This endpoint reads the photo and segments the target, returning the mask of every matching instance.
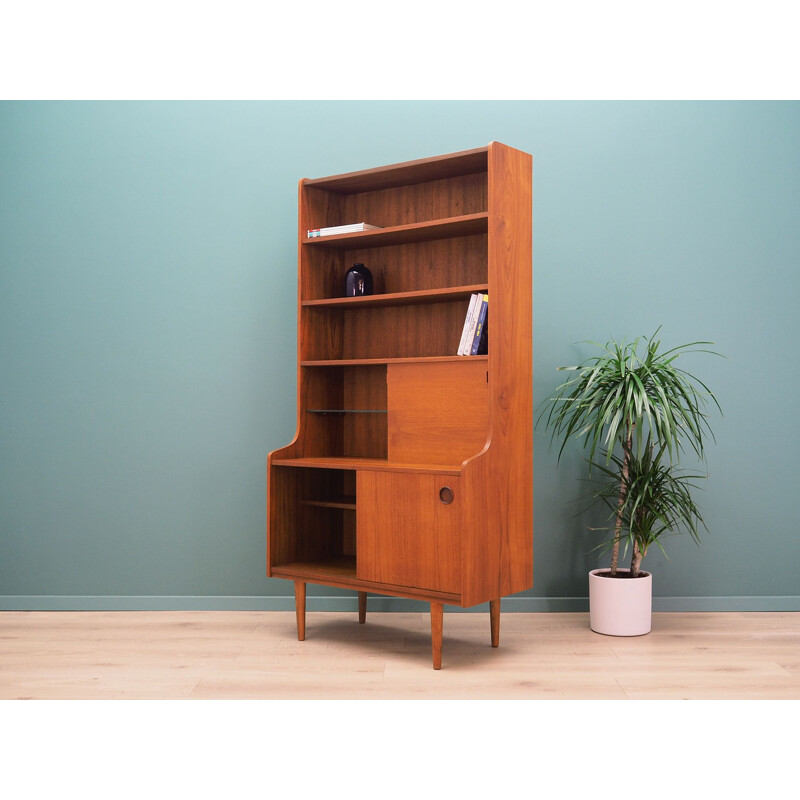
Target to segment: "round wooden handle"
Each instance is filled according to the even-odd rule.
[[[445,504],[449,504],[453,502],[454,496],[453,490],[448,486],[446,486],[440,489],[439,494],[440,501]]]

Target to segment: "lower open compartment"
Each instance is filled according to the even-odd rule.
[[[272,494],[269,556],[271,569],[280,571],[281,567],[296,568],[303,564],[308,570],[355,578],[356,572],[356,470],[304,468],[273,466],[270,485]]]

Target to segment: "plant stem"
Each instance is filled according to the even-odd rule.
[[[638,543],[634,537],[633,544],[633,553],[631,562],[630,573],[631,577],[639,577],[639,568],[643,557],[640,551]]]
[[[610,575],[616,577],[618,569],[619,556],[622,521],[622,509],[624,505],[626,496],[626,488],[629,471],[629,466],[631,457],[632,441],[633,432],[632,427],[628,429],[627,437],[623,445],[623,465],[620,483],[620,489],[612,548]]]

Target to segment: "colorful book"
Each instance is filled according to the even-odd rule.
[[[468,351],[468,355],[477,355],[488,311],[488,294],[482,294],[480,306],[477,313],[477,319],[475,328],[471,342]]]
[[[477,355],[488,355],[488,326],[489,322],[488,311],[488,304],[487,306],[486,316],[483,324],[478,343],[477,350],[474,354]]]
[[[380,226],[371,225],[364,222],[314,229],[308,229],[307,234],[308,238],[313,238],[357,232],[380,229]]]
[[[476,297],[476,302],[471,314],[469,327],[463,349],[460,355],[470,356],[472,344],[478,320],[479,313],[481,308],[483,294],[478,293]]]
[[[469,332],[473,312],[479,296],[477,293],[472,293],[468,309],[463,326],[462,333],[457,355],[463,355]]]

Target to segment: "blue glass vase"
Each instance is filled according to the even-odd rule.
[[[373,279],[370,270],[366,268],[363,263],[355,263],[347,272],[345,278],[345,297],[355,297],[369,295],[373,294]]]

